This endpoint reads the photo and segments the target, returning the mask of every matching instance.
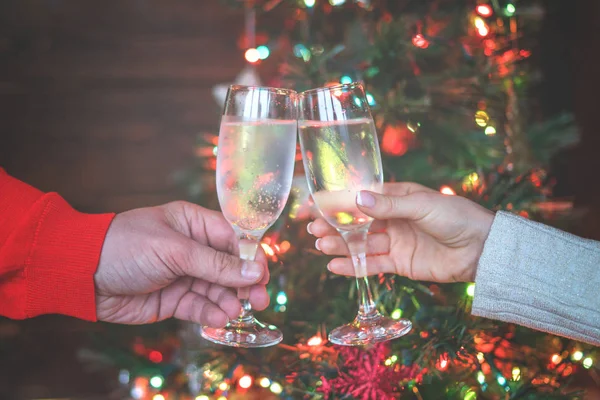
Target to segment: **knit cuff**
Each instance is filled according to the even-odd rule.
[[[25,263],[25,270],[27,286],[26,317],[31,317],[44,314],[61,314],[91,321],[96,321],[96,313],[94,275],[97,268],[105,236],[115,214],[99,214],[95,215],[81,213],[71,208],[67,202],[55,193],[51,193],[44,196],[47,200],[36,228],[30,253]]]

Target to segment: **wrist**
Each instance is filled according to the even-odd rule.
[[[475,226],[476,226],[475,239],[473,245],[471,246],[473,251],[472,253],[470,265],[470,272],[468,281],[473,282],[475,279],[477,268],[479,264],[479,260],[483,252],[485,244],[489,235],[495,216],[494,212],[484,208],[480,207]]]

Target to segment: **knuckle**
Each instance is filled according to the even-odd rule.
[[[217,251],[214,251],[212,261],[213,265],[218,277],[220,277],[224,275],[234,268],[233,256],[232,257],[225,253]]]

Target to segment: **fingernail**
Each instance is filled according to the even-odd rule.
[[[263,267],[259,263],[253,262],[244,262],[244,263],[241,269],[241,274],[243,278],[251,280],[255,280],[259,278],[262,274]]]
[[[357,204],[364,207],[370,208],[374,206],[375,204],[375,197],[369,193],[365,191],[359,191],[357,195],[356,200]]]
[[[311,230],[311,227],[313,223],[311,221],[307,226],[306,228],[308,232],[308,233],[312,235],[313,234]]]
[[[318,239],[315,243],[315,248],[316,246],[317,250],[321,251],[320,245],[321,239]]]
[[[329,262],[326,267],[327,267],[327,269],[331,272],[333,272],[331,266],[331,262]]]

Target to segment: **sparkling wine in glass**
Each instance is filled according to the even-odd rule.
[[[294,168],[297,126],[297,94],[290,90],[260,87],[230,86],[227,96],[219,133],[216,178],[218,196],[222,211],[238,236],[240,257],[249,260],[254,260],[261,239],[267,229],[278,219],[284,208],[290,192]],[[212,342],[237,347],[263,347],[275,345],[282,340],[282,333],[275,326],[263,324],[253,316],[248,298],[250,291],[246,288],[240,288],[237,293],[242,305],[240,317],[221,329],[203,327],[202,336]]]
[[[341,235],[347,244],[354,268],[358,293],[359,307],[358,315],[353,322],[334,329],[329,335],[329,339],[333,344],[355,346],[385,341],[397,338],[406,334],[411,330],[412,324],[406,319],[395,320],[382,315],[374,302],[367,275],[366,240],[372,219],[360,211],[356,205],[356,195],[361,190],[381,192],[383,181],[382,162],[375,128],[363,87],[360,82],[306,91],[299,95],[299,136],[307,181],[315,204],[323,216]]]

